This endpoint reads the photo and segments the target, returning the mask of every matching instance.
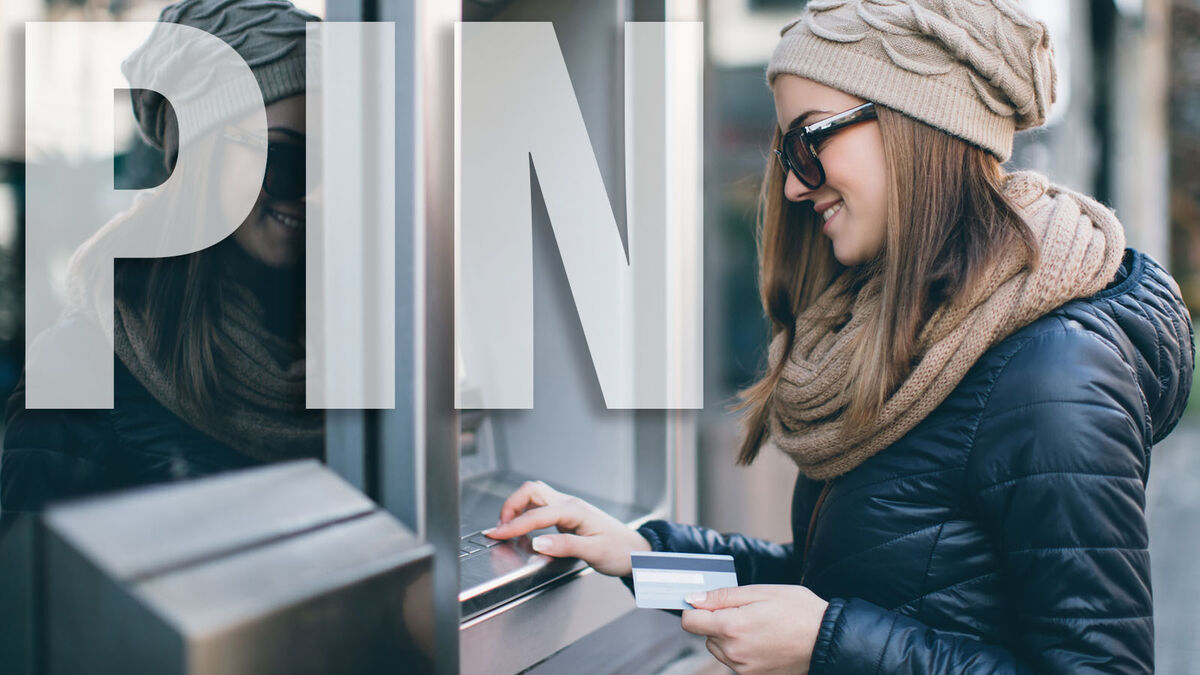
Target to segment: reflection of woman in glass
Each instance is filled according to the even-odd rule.
[[[71,344],[74,331],[98,331],[104,315],[98,310],[107,291],[114,297],[115,404],[112,410],[25,410],[23,385],[10,398],[0,477],[4,511],[31,511],[56,498],[195,476],[281,459],[321,456],[324,426],[319,412],[305,410],[304,288],[305,202],[305,22],[317,19],[282,1],[239,3],[226,0],[185,0],[165,9],[159,20],[200,28],[232,45],[252,71],[265,101],[268,138],[266,175],[254,206],[231,237],[198,253],[171,258],[118,260],[112,291],[93,285],[113,241],[135,224],[197,222],[203,215],[187,211],[160,190],[149,190],[130,210],[110,222],[75,254],[70,269],[72,303],[62,322],[40,338],[35,350],[44,358]],[[236,123],[248,112],[227,101],[218,82],[193,95],[206,103],[200,137],[185,147],[194,155],[180,179],[191,190],[203,191],[205,205],[220,210],[231,185],[259,178],[245,175],[247,134]],[[148,90],[133,91],[134,111],[144,139],[164,152],[168,171],[174,170],[181,146],[175,115],[161,96]],[[161,67],[174,56],[141,49],[125,63],[126,70]]]
[[[792,504],[794,542],[784,545],[658,520],[632,530],[593,507],[538,483],[526,484],[506,502],[492,536],[503,539],[555,524],[564,533],[537,538],[535,548],[550,556],[578,556],[606,574],[629,576],[631,550],[731,554],[742,586],[698,595],[683,616],[683,629],[705,636],[714,656],[739,672],[932,673],[995,672],[1152,672],[1154,651],[1145,497],[1151,446],[1173,430],[1191,389],[1191,326],[1174,280],[1151,258],[1129,249],[1112,211],[1031,172],[1004,173],[1015,130],[1042,125],[1054,96],[1055,74],[1047,29],[1011,0],[936,2],[917,0],[812,1],[799,19],[787,26],[767,70],[779,123],[762,193],[759,250],[763,304],[774,325],[766,373],[743,394],[748,428],[739,459],[750,463],[768,441],[794,459],[800,470]]]

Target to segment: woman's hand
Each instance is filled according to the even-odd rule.
[[[688,632],[708,637],[706,647],[717,659],[740,675],[770,673],[806,674],[827,603],[807,588],[799,585],[752,585],[718,589],[687,600],[695,609],[683,611],[681,627]]]
[[[630,552],[651,550],[648,541],[634,530],[615,518],[583,500],[557,491],[539,480],[524,484],[506,500],[501,510],[499,525],[484,534],[497,539],[507,539],[523,535],[533,530],[554,526],[563,534],[543,535],[534,538],[532,545],[539,553],[554,557],[573,557],[581,559],[603,574],[614,576],[626,576],[631,574]]]

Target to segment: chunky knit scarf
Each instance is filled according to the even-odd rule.
[[[303,343],[277,336],[265,327],[263,308],[254,293],[243,285],[230,281],[223,289],[222,313],[218,325],[219,338],[214,346],[214,356],[219,368],[218,378],[222,386],[219,419],[211,419],[183,397],[153,356],[147,338],[147,329],[138,313],[120,300],[116,301],[114,315],[114,348],[121,361],[158,402],[192,426],[247,455],[263,461],[320,456],[323,448],[323,418],[319,411],[305,409],[305,351]]]
[[[1089,296],[1101,290],[1115,277],[1126,245],[1122,227],[1112,212],[1086,196],[1049,184],[1044,176],[1024,171],[1007,177],[1004,192],[1030,226],[1040,246],[1041,263],[1034,271],[1022,270],[1024,258],[1018,250],[996,262],[977,296],[937,309],[918,337],[918,361],[870,424],[858,429],[845,429],[839,413],[847,407],[846,376],[855,338],[880,310],[880,279],[870,280],[855,294],[844,274],[797,318],[795,339],[772,399],[768,423],[772,442],[794,460],[807,477],[824,480],[846,473],[905,435],[945,399],[984,352],[1010,334],[1070,300]],[[782,357],[784,336],[782,332],[770,345],[769,364],[773,369]],[[831,329],[814,317],[847,316],[850,321]]]

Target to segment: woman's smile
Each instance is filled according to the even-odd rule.
[[[264,205],[264,210],[269,217],[275,222],[290,232],[304,232],[305,218],[288,214],[273,208]]]
[[[839,200],[831,205],[819,205],[823,208],[818,209],[814,205],[814,210],[821,216],[823,223],[823,232],[829,234],[829,224],[841,211],[845,205],[843,200]]]

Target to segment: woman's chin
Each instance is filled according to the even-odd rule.
[[[303,251],[283,250],[268,251],[263,256],[256,256],[260,262],[268,267],[281,270],[286,270],[294,268],[304,261]]]
[[[842,251],[835,243],[834,248],[834,256],[842,266],[850,267],[855,266],[864,262],[863,256],[859,255],[857,251]]]
[[[836,260],[845,267],[852,267],[864,264],[870,262],[880,251],[881,247],[866,247],[859,245],[850,244],[834,240],[833,245],[833,253]]]
[[[304,261],[304,251],[302,246],[297,246],[286,243],[263,241],[253,241],[249,247],[240,242],[242,249],[257,263],[269,268],[281,270],[287,270],[295,267]]]

